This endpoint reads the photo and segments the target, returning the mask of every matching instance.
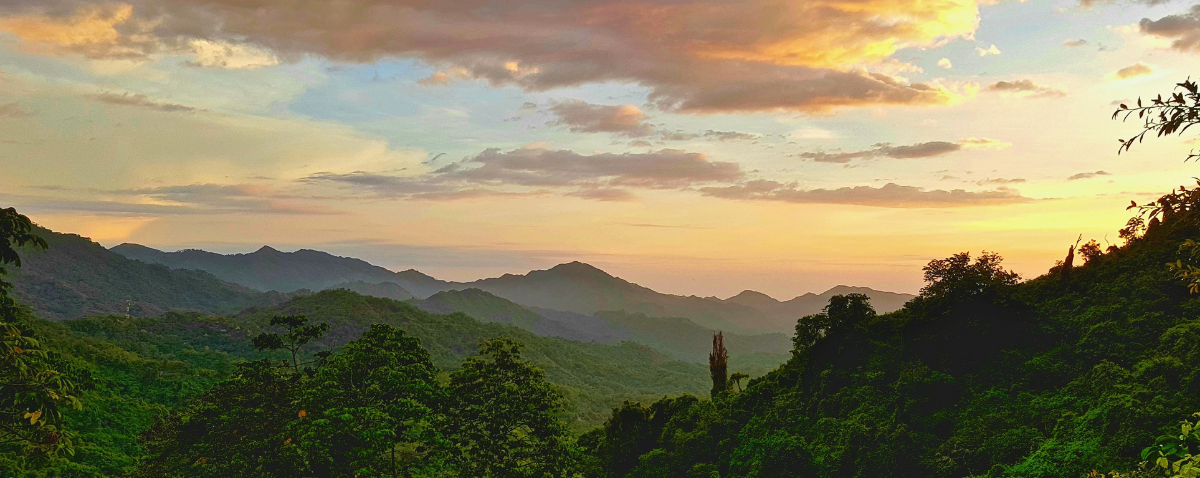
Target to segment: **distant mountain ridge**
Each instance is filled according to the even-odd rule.
[[[223,280],[239,284],[261,291],[292,292],[298,290],[322,290],[342,284],[355,282],[374,283],[394,282],[412,294],[429,295],[439,290],[423,294],[426,284],[438,284],[442,282],[414,271],[394,272],[359,259],[337,256],[321,251],[302,249],[292,252],[282,252],[265,245],[254,252],[241,254],[221,254],[195,249],[166,252],[136,244],[124,243],[110,249],[123,256],[148,263],[164,265],[173,269],[192,269],[206,271]]]
[[[35,232],[49,243],[49,250],[21,249],[22,267],[13,271],[14,295],[45,318],[56,320],[71,319],[97,314],[113,314],[145,317],[156,316],[170,310],[186,310],[220,314],[234,313],[246,308],[268,306],[281,303],[298,294],[263,293],[245,286],[223,281],[206,272],[194,270],[178,270],[126,258],[78,235],[58,233],[39,227]]]
[[[197,250],[166,252],[134,244],[122,244],[111,249],[126,257],[178,269],[196,269],[206,271],[223,280],[263,291],[323,290],[333,288],[346,288],[368,295],[397,299],[406,293],[417,299],[426,299],[438,293],[455,290],[478,289],[527,307],[587,315],[608,311],[639,313],[654,317],[685,317],[703,327],[745,333],[772,331],[791,332],[797,318],[819,312],[833,295],[855,292],[870,295],[877,310],[887,312],[900,308],[913,295],[879,291],[862,287],[838,286],[820,294],[809,293],[786,301],[779,301],[761,293],[746,291],[728,299],[664,294],[612,275],[596,267],[577,261],[523,274],[511,274],[468,282],[442,281],[412,269],[394,272],[359,259],[337,256],[319,251],[304,249],[288,253],[265,246],[252,253],[226,255]],[[395,284],[388,291],[374,290],[370,284]]]

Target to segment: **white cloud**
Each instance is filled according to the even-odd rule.
[[[985,49],[980,47],[975,48],[978,55],[982,57],[992,55],[1000,55],[1001,51],[997,47],[997,46],[993,44],[989,48]]]

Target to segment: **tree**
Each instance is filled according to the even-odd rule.
[[[319,476],[408,476],[410,469],[436,465],[433,454],[439,442],[433,426],[435,405],[448,399],[436,380],[437,371],[429,355],[417,339],[406,335],[405,331],[383,324],[373,324],[363,337],[349,343],[318,370],[301,402],[308,411],[310,419],[300,421],[292,428],[307,462]]]
[[[972,262],[969,252],[957,253],[946,259],[933,260],[923,268],[926,285],[921,291],[920,296],[927,298],[940,298],[962,300],[974,298],[983,294],[1001,290],[1018,283],[1021,278],[1017,273],[1005,270],[1001,265],[1003,258],[997,254],[984,251]]]
[[[328,352],[317,353],[317,359],[301,362],[303,348],[311,342],[321,338],[329,329],[329,325],[325,323],[310,326],[306,317],[299,315],[289,315],[285,316],[275,316],[269,321],[272,327],[281,325],[288,331],[282,335],[265,331],[252,339],[255,348],[261,351],[268,351],[284,350],[290,353],[290,361],[285,358],[280,365],[285,368],[291,368],[293,372],[297,374],[301,371],[300,367],[315,364],[328,357]],[[312,371],[311,367],[305,367],[305,371],[311,375]]]
[[[719,332],[713,335],[713,349],[709,356],[710,375],[713,385],[709,395],[715,397],[729,389],[728,370],[728,353],[726,349],[723,345],[723,334]]]
[[[1122,103],[1113,114],[1112,119],[1121,118],[1122,122],[1129,119],[1135,112],[1143,122],[1142,131],[1127,139],[1120,139],[1119,153],[1129,150],[1135,141],[1139,143],[1143,141],[1146,134],[1153,132],[1158,137],[1184,133],[1188,128],[1200,122],[1200,87],[1189,79],[1177,84],[1175,90],[1164,99],[1162,95],[1149,99],[1149,105],[1143,105],[1143,100],[1139,97],[1134,108]],[[1200,158],[1200,154],[1194,152],[1189,154],[1185,161]]]
[[[48,246],[45,240],[33,233],[33,225],[29,218],[19,213],[13,208],[0,209],[0,319],[4,322],[10,322],[14,319],[15,309],[15,304],[8,294],[14,284],[3,280],[8,273],[8,265],[19,268],[21,264],[21,258],[15,249],[29,245],[34,248],[46,249]]]
[[[307,412],[295,404],[305,382],[294,375],[288,376],[281,374],[265,360],[241,364],[235,376],[215,386],[181,411],[159,417],[154,425],[142,435],[142,443],[148,452],[134,476],[141,477],[213,477],[244,476],[289,478],[306,475],[306,467],[301,459],[295,437],[288,434],[290,422],[306,418]]]
[[[853,293],[833,296],[821,313],[806,316],[798,320],[793,338],[793,355],[800,355],[815,345],[817,341],[828,335],[834,330],[854,326],[868,321],[876,316],[876,312],[870,304],[870,298],[864,294]]]
[[[454,444],[452,460],[462,476],[485,478],[558,478],[571,475],[577,464],[577,456],[565,426],[558,417],[564,406],[562,397],[546,380],[542,371],[520,357],[520,345],[510,339],[498,338],[483,342],[478,354],[467,359],[460,369],[450,374],[449,401],[443,423],[443,433]]]
[[[20,267],[22,260],[15,249],[26,246],[44,249],[48,246],[43,239],[33,233],[33,224],[29,219],[12,208],[0,209],[0,447],[22,447],[24,451],[73,453],[72,434],[61,429],[62,420],[61,407],[80,409],[83,405],[75,395],[85,388],[89,380],[88,374],[73,370],[55,355],[43,350],[39,341],[19,319],[19,309],[9,294],[13,284],[4,280],[8,266]],[[63,372],[74,372],[74,378]]]

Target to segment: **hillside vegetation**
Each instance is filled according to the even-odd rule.
[[[18,251],[23,260],[22,267],[13,271],[14,295],[44,317],[55,320],[76,318],[97,314],[127,314],[146,317],[155,316],[171,310],[188,310],[222,314],[233,313],[245,308],[284,302],[289,296],[276,293],[264,293],[242,286],[224,282],[205,272],[190,270],[173,270],[164,266],[149,264],[120,256],[83,237],[36,228],[36,234],[45,239],[49,246],[45,251],[25,248]]]
[[[792,358],[783,366],[749,383],[744,392],[725,392],[710,400],[684,396],[617,409],[604,427],[580,439],[594,458],[595,476],[621,477],[708,476],[765,477],[964,477],[1081,477],[1093,470],[1137,469],[1141,451],[1161,435],[1179,434],[1179,421],[1200,408],[1200,303],[1164,264],[1180,260],[1181,243],[1200,234],[1199,203],[1193,197],[1148,224],[1135,220],[1122,234],[1130,244],[1103,251],[1093,245],[1079,249],[1086,265],[1067,270],[1060,264],[1047,275],[1022,283],[1001,268],[999,256],[985,254],[973,260],[963,253],[926,267],[927,288],[900,311],[877,316],[864,296],[846,296],[833,302],[824,313],[799,320]]]

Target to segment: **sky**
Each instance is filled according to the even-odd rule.
[[[0,206],[13,206],[50,230],[82,234],[108,247],[128,241],[166,250],[197,248],[227,253],[252,251],[265,244],[284,250],[310,248],[360,258],[394,270],[414,268],[446,280],[470,280],[580,260],[661,292],[726,297],[751,288],[783,299],[844,284],[915,293],[922,285],[922,265],[958,252],[995,251],[1027,279],[1043,274],[1080,237],[1115,244],[1130,201],[1146,201],[1200,177],[1200,165],[1184,161],[1198,137],[1155,138],[1117,155],[1118,140],[1140,131],[1140,122],[1111,120],[1116,105],[1167,92],[1200,69],[1200,7],[1177,0],[998,1],[942,0],[342,0],[333,3],[284,0],[0,0]]]

